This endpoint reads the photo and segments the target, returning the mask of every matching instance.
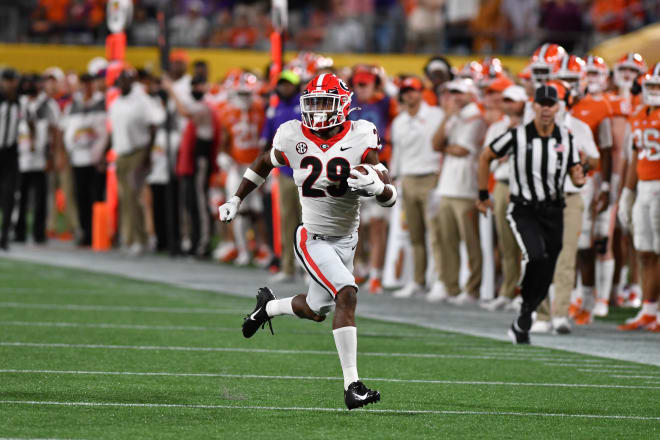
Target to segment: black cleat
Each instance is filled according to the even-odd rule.
[[[516,325],[514,321],[508,331],[508,337],[512,340],[513,344],[525,344],[529,345],[530,343],[529,332],[525,332],[518,330]]]
[[[359,408],[368,404],[380,401],[380,395],[379,391],[368,389],[361,381],[357,381],[350,384],[344,393],[345,403],[349,410]]]
[[[270,301],[276,299],[276,298],[271,289],[267,287],[259,288],[256,296],[257,300],[256,306],[252,313],[248,314],[244,320],[242,327],[242,331],[245,338],[251,338],[261,326],[262,330],[267,322],[271,332],[274,335],[271,322],[271,319],[266,312],[266,304]]]

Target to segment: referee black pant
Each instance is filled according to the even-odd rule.
[[[93,203],[104,200],[105,186],[105,173],[99,172],[94,165],[88,166],[74,166],[73,171],[75,194],[80,225],[82,231],[82,235],[79,244],[85,246],[90,246],[92,242],[92,225]]]
[[[46,239],[47,196],[47,176],[45,171],[28,171],[20,173],[20,191],[18,218],[14,232],[14,239],[18,242],[25,242],[27,237],[27,218],[31,200],[32,204],[32,237],[36,243],[44,243]]]
[[[18,177],[18,153],[17,144],[11,146],[0,148],[0,206],[2,222],[0,230],[0,249],[8,249],[9,233],[13,209],[15,201],[15,195]]]
[[[527,332],[531,328],[532,320],[532,313],[546,297],[554,276],[555,266],[562,247],[563,227],[563,202],[546,204],[528,205],[515,203],[510,203],[507,213],[507,217],[522,253],[521,282],[521,293],[523,301],[517,323],[520,330]]]

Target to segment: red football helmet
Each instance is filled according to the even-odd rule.
[[[580,92],[582,82],[584,78],[584,72],[585,62],[581,58],[574,55],[566,55],[560,59],[558,70],[553,74],[553,78],[564,81],[569,84],[573,94],[577,96]]]
[[[499,58],[487,57],[481,61],[482,69],[482,75],[481,80],[479,83],[479,87],[485,88],[489,86],[491,82],[504,76],[502,64]]]
[[[658,62],[641,78],[642,95],[644,104],[651,106],[658,107],[660,106],[660,62]]]
[[[599,93],[604,91],[607,87],[609,69],[602,57],[590,55],[586,59],[584,70],[586,73],[586,91],[589,93]]]
[[[624,55],[615,63],[614,70],[614,82],[618,88],[629,90],[636,78],[647,71],[647,66],[640,54],[631,52]]]
[[[552,73],[554,73],[558,70],[560,61],[566,54],[564,47],[555,44],[546,43],[536,49],[531,59],[531,76],[535,87],[545,84],[550,78]]]
[[[353,94],[343,80],[333,74],[325,73],[316,76],[309,82],[303,91],[300,100],[302,123],[305,127],[315,130],[325,129],[339,125],[346,121],[349,113],[351,99]]]
[[[457,76],[461,78],[472,79],[477,84],[483,77],[484,73],[484,68],[482,64],[477,61],[471,61],[463,65],[459,70]]]

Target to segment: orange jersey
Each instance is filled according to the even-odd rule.
[[[256,159],[260,152],[259,143],[260,136],[265,120],[265,109],[263,103],[259,100],[255,100],[249,109],[245,110],[237,107],[228,102],[220,108],[220,117],[223,127],[229,138],[228,140],[230,149],[229,153],[236,162],[245,165],[249,165]]]
[[[571,114],[589,126],[592,132],[595,141],[599,149],[602,147],[608,148],[612,146],[612,139],[610,121],[607,120],[613,116],[613,111],[609,101],[604,96],[596,97],[590,94],[588,94],[574,105],[571,110]]]
[[[649,106],[643,106],[629,118],[629,122],[632,135],[632,147],[637,155],[637,172],[639,180],[660,180],[660,107],[652,111]]]
[[[619,95],[613,92],[610,92],[605,95],[610,104],[613,112],[613,116],[625,117],[626,118],[630,116],[641,104],[641,95],[633,95],[625,96]]]

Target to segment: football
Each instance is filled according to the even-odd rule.
[[[360,164],[352,168],[352,169],[356,170],[361,173],[366,175],[368,172],[366,167],[371,167],[376,173],[381,180],[385,183],[391,183],[389,177],[385,174],[375,169],[369,164]],[[374,195],[362,190],[356,191],[360,196],[369,197]],[[349,175],[348,179],[353,179],[355,178]]]

